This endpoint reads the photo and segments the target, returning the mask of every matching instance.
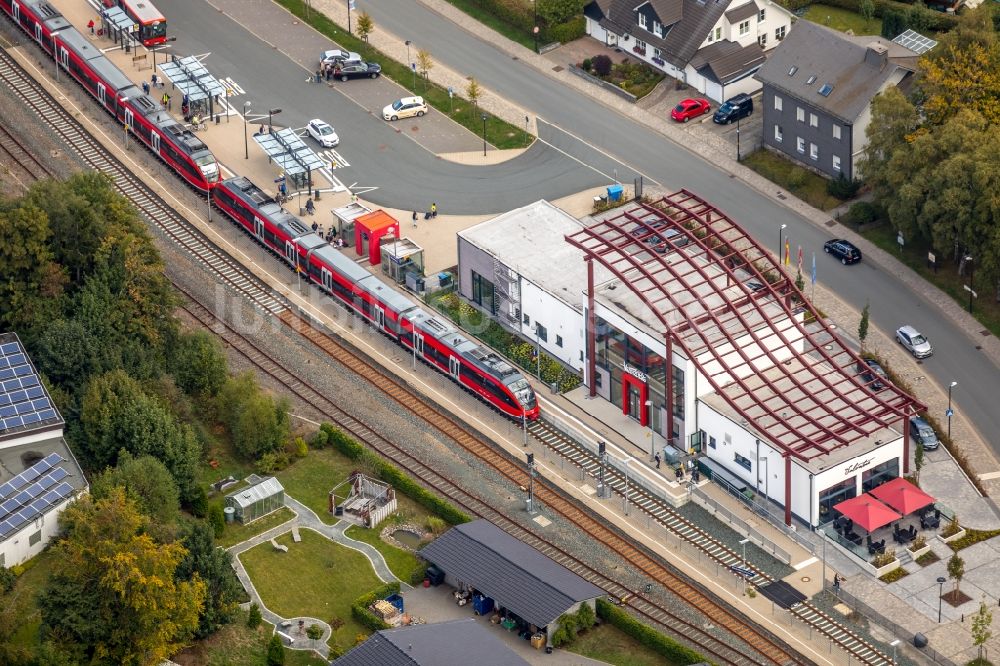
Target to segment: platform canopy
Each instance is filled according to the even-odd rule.
[[[850,519],[857,525],[869,532],[873,531],[901,518],[901,515],[878,500],[868,494],[864,494],[839,503],[833,506],[834,510],[839,512],[844,516]]]
[[[265,152],[287,175],[292,176],[309,172],[326,167],[326,163],[307,146],[293,129],[287,128],[275,132],[259,134],[254,134],[253,139]]]
[[[196,56],[188,56],[183,58],[166,62],[160,65],[161,71],[171,82],[175,86],[192,101],[198,101],[226,94],[226,89],[207,69]]]
[[[632,202],[605,215],[584,229],[566,236],[566,240],[583,251],[585,261],[593,261],[613,272],[622,287],[614,290],[613,304],[663,334],[668,348],[680,349],[707,379],[716,393],[754,429],[787,455],[808,461],[900,425],[921,407],[916,400],[892,384],[877,393],[861,377],[868,370],[861,358],[839,338],[767,251],[727,215],[690,191],[682,190],[648,203]]]
[[[904,515],[910,514],[935,503],[935,498],[931,496],[904,478],[898,477],[873,489],[868,493]]]
[[[137,31],[137,25],[126,13],[121,7],[111,7],[103,10],[103,17],[108,24],[116,29],[127,33],[131,33]]]

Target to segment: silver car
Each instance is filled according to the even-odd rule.
[[[914,357],[919,359],[928,357],[932,355],[933,349],[928,339],[920,333],[913,326],[905,325],[896,330],[896,340],[911,353]]]

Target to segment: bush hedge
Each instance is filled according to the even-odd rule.
[[[583,36],[586,32],[586,25],[584,16],[580,15],[574,19],[551,27],[547,32],[547,41],[556,41],[564,44],[579,38]]]
[[[707,661],[702,655],[638,621],[626,612],[604,599],[597,599],[597,614],[602,620],[611,624],[658,654],[670,661],[677,664],[695,664]]]
[[[352,605],[351,614],[357,622],[373,632],[391,627],[375,615],[368,607],[377,600],[384,599],[399,592],[400,588],[399,582],[390,582],[356,599]]]
[[[947,544],[952,550],[956,552],[980,542],[994,537],[1000,535],[1000,530],[979,530],[966,528],[966,534],[959,539],[952,541]]]
[[[453,525],[469,522],[471,518],[450,504],[420,486],[399,469],[368,450],[355,440],[331,424],[325,422],[320,428],[327,434],[327,440],[340,452],[352,460],[363,460],[371,465],[380,479],[389,483],[397,490],[417,502],[442,519]]]

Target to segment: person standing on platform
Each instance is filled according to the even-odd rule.
[[[412,216],[412,224],[413,228],[417,228],[418,213],[415,211],[413,211]]]
[[[659,453],[656,453],[654,457],[656,465],[656,468],[659,469],[661,464],[661,458]]]
[[[95,23],[93,19],[90,19],[87,25],[91,35],[95,35]]]
[[[437,209],[436,202],[431,204],[431,210],[430,208],[431,216],[432,218],[436,217],[437,213]]]

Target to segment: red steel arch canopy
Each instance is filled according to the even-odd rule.
[[[677,344],[726,403],[787,456],[807,461],[872,435],[924,408],[919,402],[890,383],[877,393],[861,378],[863,360],[826,327],[806,323],[823,320],[766,251],[725,214],[685,189],[650,203],[636,203],[565,238],[584,252],[586,262],[595,260],[612,272],[636,299],[628,299],[616,291],[616,304],[651,313],[662,324],[669,356],[671,344]]]

